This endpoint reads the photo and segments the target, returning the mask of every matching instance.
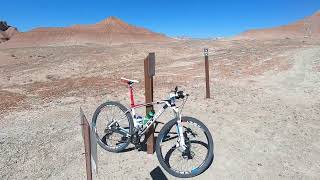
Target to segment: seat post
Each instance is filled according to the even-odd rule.
[[[131,107],[132,109],[135,105],[134,100],[133,89],[132,84],[128,83],[130,97]]]

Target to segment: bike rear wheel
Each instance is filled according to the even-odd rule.
[[[186,148],[182,149],[179,145],[179,138],[177,126],[177,119],[173,119],[163,126],[158,136],[156,144],[156,151],[157,157],[160,163],[165,170],[172,175],[176,177],[184,178],[188,178],[196,176],[202,173],[209,168],[213,160],[214,155],[213,154],[214,145],[213,142],[212,137],[208,129],[203,123],[196,119],[191,117],[182,117],[183,135],[185,140]]]
[[[121,104],[117,102],[105,102],[98,107],[94,113],[92,121],[92,129],[96,135],[97,141],[100,146],[106,150],[112,152],[119,152],[123,150],[128,146],[130,142],[130,137],[127,135],[132,133],[133,126],[133,122],[131,114],[126,107]]]

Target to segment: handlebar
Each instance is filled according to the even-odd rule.
[[[176,98],[179,99],[183,99],[185,97],[190,95],[188,94],[187,94],[182,91],[178,91],[177,94]]]
[[[182,99],[187,96],[189,96],[189,94],[187,94],[182,91],[178,91],[178,87],[176,86],[174,90],[175,91],[171,91],[174,93],[173,96],[174,97],[177,99]]]

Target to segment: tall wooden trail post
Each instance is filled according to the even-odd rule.
[[[153,77],[155,74],[155,53],[149,53],[149,54],[145,60],[144,61],[144,67],[145,87],[145,103],[149,103],[153,102]],[[153,154],[154,152],[155,141],[154,134],[155,131],[154,126],[151,126],[148,131],[146,135],[147,141],[147,154]],[[152,105],[148,105],[147,107],[146,105],[146,114],[147,114],[151,111],[153,111],[153,107]]]
[[[205,71],[206,87],[206,98],[210,98],[210,85],[209,81],[210,83],[209,74],[209,68],[208,53],[208,48],[204,48],[205,65]]]

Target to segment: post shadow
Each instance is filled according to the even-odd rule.
[[[150,172],[150,174],[153,180],[168,180],[168,179],[163,172],[159,166],[158,166]]]

